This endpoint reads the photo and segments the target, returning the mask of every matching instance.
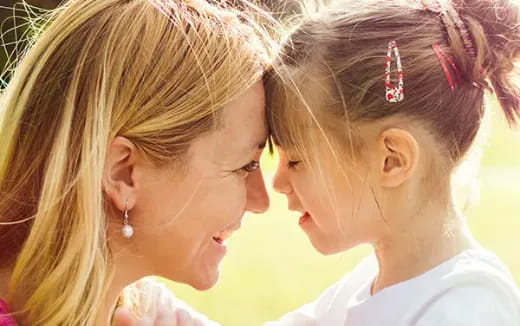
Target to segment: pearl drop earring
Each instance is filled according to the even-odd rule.
[[[123,226],[121,230],[122,236],[127,239],[129,239],[133,236],[134,232],[134,230],[132,226],[128,224],[128,211],[127,206],[128,200],[126,200],[125,205],[125,210],[124,215]]]

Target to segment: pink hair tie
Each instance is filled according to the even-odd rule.
[[[453,8],[449,8],[448,7],[447,12],[453,20],[459,31],[459,33],[463,41],[464,46],[466,50],[470,55],[472,58],[476,58],[476,52],[473,41],[472,40],[469,32],[466,25],[461,18],[457,11]]]
[[[458,30],[463,42],[463,44],[467,52],[472,58],[476,58],[476,52],[475,47],[470,35],[469,30],[457,11],[451,6],[443,6],[440,1],[436,0],[421,0],[421,4],[425,10],[429,10],[435,13],[438,13],[444,16],[449,16],[454,23]],[[442,19],[445,25],[448,25],[446,19],[443,17]]]
[[[445,25],[448,26],[448,21],[446,20],[446,16],[451,18],[458,30],[460,36],[463,42],[463,45],[467,53],[474,59],[476,58],[476,51],[473,40],[471,38],[468,28],[456,10],[451,6],[443,6],[439,0],[420,0],[420,3],[424,9],[435,13],[442,14],[441,18]],[[434,43],[433,48],[449,83],[451,89],[453,90],[462,80],[462,76],[453,59],[444,53],[438,45]],[[457,81],[454,82],[450,73],[446,65],[445,61],[448,62],[457,76]],[[485,90],[483,86],[473,81],[472,85],[482,90]],[[485,70],[483,67],[480,72],[484,74]]]

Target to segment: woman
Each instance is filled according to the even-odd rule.
[[[108,325],[119,294],[124,287],[146,275],[158,275],[202,289],[210,288],[218,279],[218,265],[226,252],[225,241],[239,227],[244,211],[259,213],[267,209],[268,201],[258,162],[266,137],[263,87],[260,80],[266,63],[263,33],[248,17],[223,6],[213,6],[203,1],[135,0],[74,0],[66,3],[55,12],[50,23],[17,67],[12,80],[3,94],[0,118],[0,193],[0,297],[11,316],[0,317],[22,325]]]

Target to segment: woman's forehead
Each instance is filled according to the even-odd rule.
[[[263,84],[258,82],[247,90],[241,95],[224,107],[223,112],[223,127],[221,130],[223,138],[228,138],[232,145],[244,151],[257,150],[260,144],[264,144],[267,137],[267,129],[265,109],[265,100]]]
[[[265,108],[263,88],[256,85],[246,91],[240,96],[222,109],[219,128],[201,137],[195,141],[191,148],[199,154],[191,153],[206,158],[211,155],[219,160],[230,161],[244,160],[244,157],[249,157],[254,153],[263,149],[268,135],[265,116]]]

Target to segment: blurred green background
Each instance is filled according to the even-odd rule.
[[[245,215],[242,229],[229,240],[229,252],[223,262],[221,281],[212,289],[205,292],[198,292],[186,286],[165,281],[179,298],[184,300],[203,313],[227,326],[261,325],[265,321],[276,319],[283,314],[315,299],[323,290],[349,271],[371,250],[367,247],[360,247],[339,255],[324,257],[315,252],[303,232],[298,228],[298,215],[287,211],[285,198],[271,191],[271,208],[265,215]],[[517,282],[520,283],[520,240],[518,235],[520,228],[520,131],[510,131],[499,112],[492,112],[490,119],[490,134],[485,145],[477,184],[470,182],[457,188],[463,203],[467,192],[472,193],[480,187],[480,200],[466,211],[471,229],[484,246],[496,252],[510,268]],[[16,40],[16,35],[8,30],[14,25],[13,11],[8,9],[17,1],[0,0],[0,20],[4,22],[2,29],[8,51],[12,51],[12,42]],[[264,154],[262,164],[269,188],[277,159]],[[46,8],[53,8],[60,1],[52,0],[27,2]],[[0,67],[4,66],[6,58],[4,51],[0,55]],[[267,0],[269,4],[276,6],[285,1]],[[24,12],[17,12],[22,18]]]

